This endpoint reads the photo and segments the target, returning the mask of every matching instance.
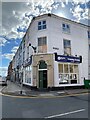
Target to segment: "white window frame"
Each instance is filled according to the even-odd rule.
[[[66,23],[62,23],[62,30],[64,33],[70,33],[70,24]],[[64,24],[65,26],[64,28],[63,26]],[[69,28],[66,27],[69,26]]]
[[[37,40],[38,52],[39,53],[43,53],[43,51],[41,52],[38,51],[40,50],[39,47],[41,47],[46,46],[47,48],[47,42],[47,36],[45,36],[41,37],[38,37]],[[46,41],[42,42],[40,46],[38,41],[39,39],[40,38],[41,38],[41,40],[44,38],[46,38],[45,41],[46,39]],[[46,48],[46,53],[47,51],[47,50]],[[46,43],[46,44],[42,44],[45,43]]]
[[[38,30],[42,30],[46,29],[47,28],[46,21],[47,20],[40,20],[42,21],[38,21]],[[45,21],[45,24],[42,23]],[[41,22],[40,26],[39,23],[39,22]],[[45,28],[44,27],[45,25]],[[39,28],[40,27],[42,28]]]
[[[71,40],[67,39],[64,38],[63,41],[63,45],[64,53],[65,55],[65,48],[70,48],[70,54],[69,55],[71,55]],[[65,47],[64,44],[65,39],[67,41],[70,41],[70,46],[69,47]],[[68,54],[67,52],[66,55],[68,55]]]
[[[79,82],[79,71],[77,72],[75,72],[75,68],[74,67],[75,65],[78,66],[78,64],[74,64],[64,63],[59,63],[61,64],[63,65],[63,72],[61,73],[59,73],[59,64],[58,65],[58,77],[61,75],[68,75],[69,78],[68,83],[65,84],[71,84],[70,74],[71,75],[75,75],[76,73],[77,79],[76,78],[77,82],[76,84],[80,83]],[[64,66],[65,64],[68,65],[68,73],[65,73]],[[70,65],[73,65],[73,73],[70,73]],[[78,67],[78,69],[79,69],[79,68]],[[60,79],[60,78],[59,77],[59,79]]]

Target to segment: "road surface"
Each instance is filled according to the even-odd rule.
[[[58,97],[36,98],[32,98],[24,97],[26,98],[6,96],[2,96],[2,117],[5,118],[88,118],[88,102],[89,104],[88,94],[84,94],[82,95],[70,96]],[[0,98],[1,100],[1,95]]]

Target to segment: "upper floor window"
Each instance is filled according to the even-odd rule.
[[[90,31],[88,31],[88,38],[90,38]]]
[[[39,38],[38,39],[38,51],[39,53],[43,53],[47,52],[47,37],[41,37]]]
[[[67,55],[71,55],[71,41],[69,40],[64,39],[63,41],[64,49],[64,54]]]
[[[63,32],[68,33],[70,33],[70,25],[65,23],[64,24],[63,22],[62,27]]]
[[[46,29],[46,21],[44,19],[43,21],[39,21],[38,24],[38,30]]]

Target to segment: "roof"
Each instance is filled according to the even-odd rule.
[[[66,20],[70,22],[74,23],[78,25],[87,26],[85,27],[90,27],[88,23],[88,25],[81,23],[77,22],[73,20],[62,17],[59,16],[51,13],[47,13],[49,14],[38,15],[40,16],[34,17],[34,18],[31,22],[35,20],[36,19],[38,19],[45,16],[48,17],[46,16],[55,17],[58,19]]]

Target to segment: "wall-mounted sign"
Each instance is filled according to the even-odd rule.
[[[24,65],[25,67],[32,64],[32,54],[24,63]]]
[[[55,52],[55,61],[62,62],[77,63],[81,63],[81,61],[80,57],[69,56],[61,55],[57,55]]]
[[[52,47],[54,48],[53,49],[58,50],[60,49],[56,47]]]

